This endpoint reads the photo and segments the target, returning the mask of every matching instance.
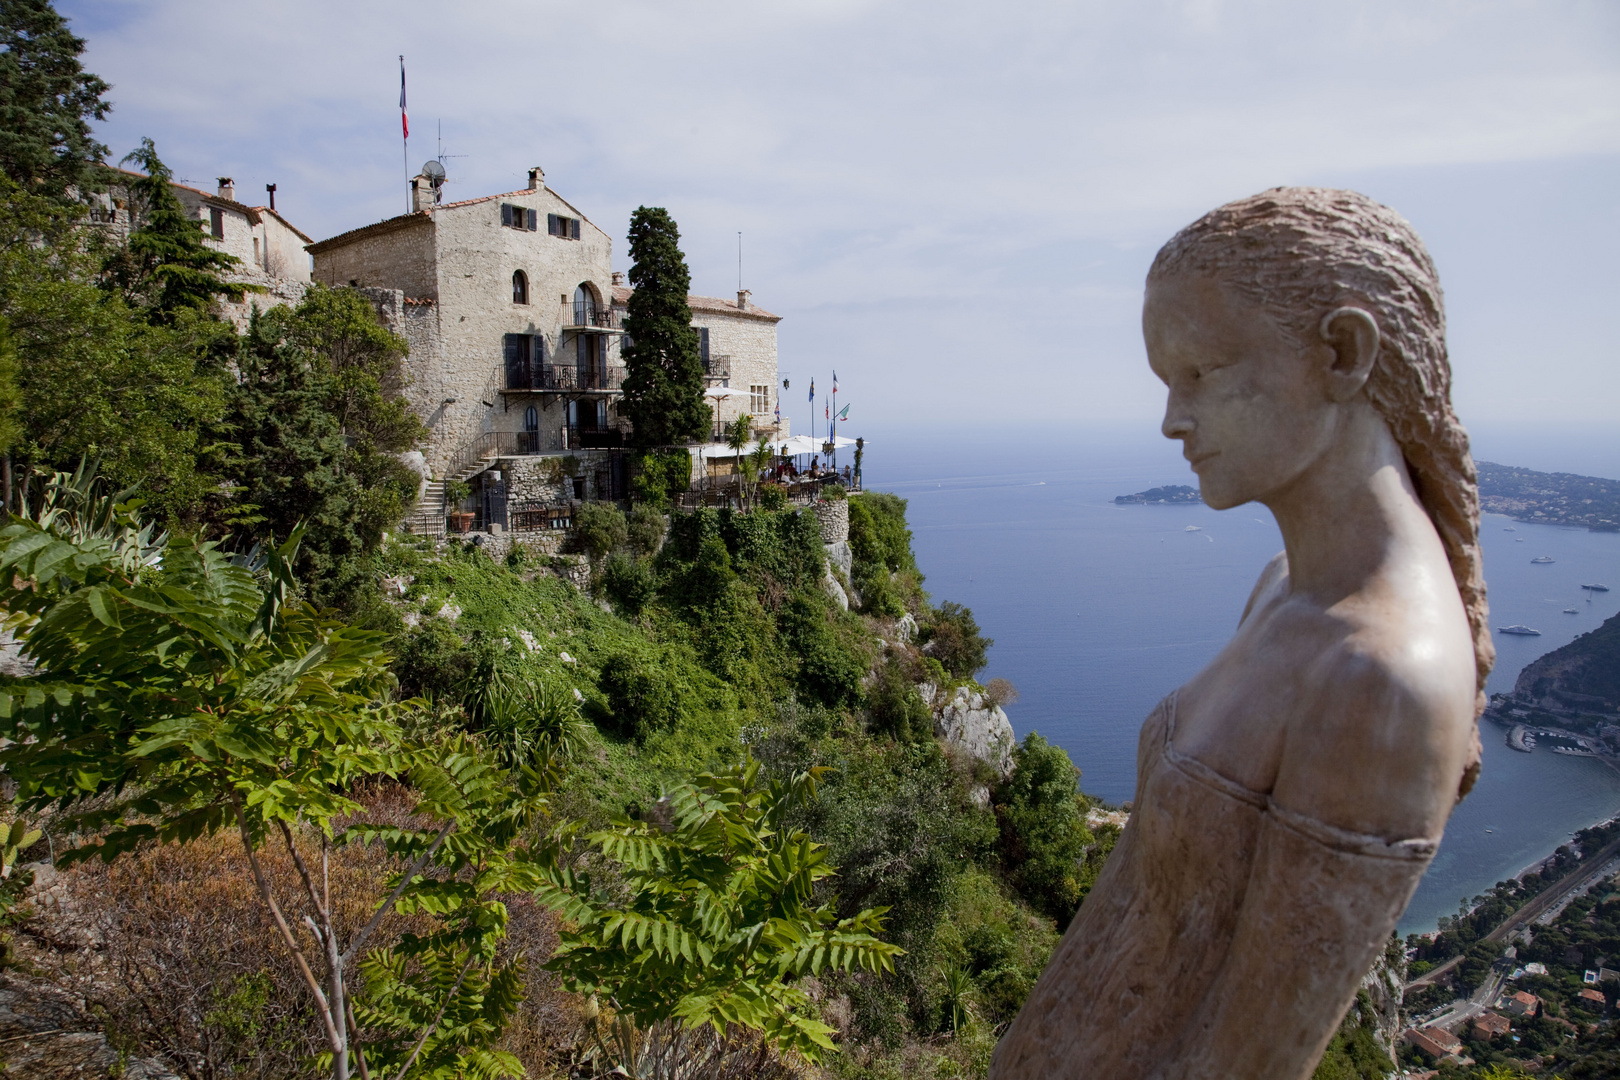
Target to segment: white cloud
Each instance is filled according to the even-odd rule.
[[[117,108],[102,137],[121,152],[149,133],[178,174],[204,183],[230,172],[244,193],[278,182],[278,203],[312,235],[327,235],[398,212],[404,201],[397,109],[397,54],[407,54],[413,134],[409,166],[433,155],[436,120],[444,119],[454,196],[514,189],[532,164],[606,230],[619,236],[636,204],[667,205],[681,224],[698,289],[723,294],[735,285],[736,231],[745,232],[745,274],[759,302],[783,314],[784,367],[823,370],[832,365],[877,416],[964,408],[988,415],[1150,411],[1155,389],[1136,364],[1136,301],[1141,271],[1168,232],[1218,202],[1278,183],[1377,183],[1430,198],[1423,178],[1447,178],[1430,225],[1398,203],[1422,228],[1450,236],[1445,215],[1503,213],[1504,179],[1527,162],[1593,201],[1565,206],[1544,243],[1575,243],[1584,230],[1562,226],[1604,208],[1620,143],[1620,10],[1610,3],[1384,2],[1349,5],[1197,2],[972,4],[911,2],[471,4],[283,2],[270,9],[212,3],[62,2],[90,43],[87,64],[114,84]],[[1594,392],[1615,398],[1620,385],[1596,316],[1532,306],[1501,336],[1476,408],[1516,409],[1511,358],[1532,337],[1556,355],[1543,414]],[[1448,277],[1454,336],[1499,323],[1503,307],[1525,304],[1508,265],[1470,292]],[[1455,229],[1457,259],[1491,259],[1491,244]],[[1612,294],[1617,271],[1593,256],[1569,251]]]

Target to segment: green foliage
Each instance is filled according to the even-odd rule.
[[[1064,751],[1031,732],[1013,751],[1014,768],[1011,777],[992,793],[1001,836],[998,848],[1005,878],[1035,909],[1065,926],[1082,901],[1088,883],[1083,881],[1080,861],[1094,840],[1084,821],[1085,804],[1077,789],[1079,774]]]
[[[1377,1041],[1377,1030],[1370,998],[1364,990],[1358,992],[1356,1001],[1329,1042],[1322,1058],[1312,1076],[1312,1080],[1382,1080],[1394,1070],[1395,1064]]]
[[[627,521],[627,544],[633,553],[641,557],[649,557],[656,554],[663,541],[666,525],[663,514],[653,506],[637,505],[632,510]]]
[[[418,1059],[437,1074],[516,1075],[510,1058],[489,1050],[515,1006],[518,969],[498,956],[506,914],[496,895],[535,888],[554,847],[529,850],[517,842],[546,810],[550,763],[509,772],[464,735],[415,743],[400,728],[414,706],[394,704],[381,634],[354,629],[289,598],[296,586],[290,570],[299,533],[267,557],[263,583],[246,559],[228,559],[211,543],[170,544],[138,519],[128,495],[102,495],[88,472],[54,477],[41,502],[0,532],[0,610],[37,666],[33,674],[0,682],[0,764],[17,785],[17,803],[27,811],[53,806],[85,841],[58,857],[63,865],[98,855],[108,861],[151,841],[186,841],[224,829],[239,832],[261,899],[316,1000],[333,1057],[345,1058],[354,1030],[346,1021],[346,981],[377,923],[388,909],[429,917],[434,929],[365,955],[366,994],[356,1005],[370,1042],[366,1052],[379,1064]],[[338,928],[299,851],[312,833],[324,859],[332,844],[379,843],[407,866],[366,927]],[[267,885],[256,853],[279,839],[299,866],[309,918],[329,947],[311,962]],[[357,784],[377,776],[405,779],[419,793],[414,828],[337,825],[364,810],[352,795]]]
[[[668,796],[669,823],[622,820],[590,837],[591,844],[620,868],[626,900],[616,904],[593,892],[588,880],[557,871],[558,901],[579,929],[568,932],[550,965],[573,991],[601,996],[641,1028],[709,1028],[721,1036],[732,1026],[759,1033],[775,1049],[815,1061],[833,1047],[830,1027],[816,1019],[810,999],[796,983],[805,976],[849,970],[890,971],[901,950],[874,937],[883,927],[883,908],[869,908],[839,920],[829,903],[816,903],[816,883],[835,873],[823,847],[787,822],[795,806],[816,796],[815,771],[767,784],[757,762],[749,761],[725,771],[703,775]]]
[[[574,529],[579,542],[593,562],[597,562],[625,544],[628,538],[628,526],[624,513],[609,503],[589,502],[579,506],[574,517]]]
[[[287,537],[297,521],[307,523],[300,569],[316,596],[327,603],[345,597],[364,559],[415,500],[420,477],[397,457],[426,434],[402,396],[404,341],[379,325],[369,302],[351,289],[327,289],[316,285],[295,311],[284,307],[254,315],[237,358],[240,379],[233,388],[222,430],[224,445],[234,447],[221,466],[235,483],[235,500],[220,516],[273,543]]]
[[[169,323],[183,310],[206,315],[219,296],[238,303],[250,292],[264,292],[262,287],[231,282],[220,276],[240,265],[240,259],[205,244],[199,221],[189,216],[171,188],[172,174],[159,157],[150,137],[142,139],[142,146],[124,158],[140,165],[146,174],[128,183],[134,205],[132,219],[139,223],[129,234],[126,245],[111,256],[104,269],[108,280],[122,293],[130,306],[143,311],[151,322]]]
[[[848,499],[850,524],[850,542],[853,558],[851,581],[862,598],[864,610],[876,614],[897,617],[905,613],[907,598],[903,589],[894,582],[895,574],[916,575],[916,566],[911,551],[911,534],[905,523],[906,501],[889,493],[867,492]]]
[[[686,299],[690,290],[690,273],[680,249],[678,227],[665,209],[640,207],[633,213],[629,229],[630,281],[633,288],[624,321],[626,373],[622,409],[633,424],[635,445],[645,449],[701,439],[707,434],[712,413],[703,396],[703,372],[697,330],[691,326],[692,314]]]
[[[79,60],[86,43],[72,33],[48,0],[3,0],[0,4],[0,172],[32,193],[61,198],[71,186],[84,190],[97,180],[96,164],[108,150],[93,139],[88,122],[104,120],[111,105],[102,98],[110,86],[84,70]]]
[[[938,950],[948,970],[964,972],[971,980],[970,1000],[979,1019],[997,1025],[1007,1022],[1018,1012],[1044,966],[1059,936],[1050,921],[1037,917],[1005,895],[994,877],[977,867],[966,871],[955,881],[938,929]],[[951,994],[946,986],[946,1003]]]
[[[677,449],[639,454],[635,460],[632,487],[635,500],[661,510],[668,507],[677,495],[689,489],[691,474],[691,456],[689,450]]]
[[[15,358],[17,437],[12,449],[20,484],[30,474],[69,469],[83,456],[99,459],[104,473],[117,485],[141,484],[148,512],[169,525],[194,520],[219,486],[197,462],[208,431],[222,412],[227,377],[222,363],[234,350],[235,334],[228,325],[188,311],[179,312],[168,325],[152,326],[129,309],[121,297],[95,285],[100,259],[86,247],[78,209],[27,193],[0,177],[0,311]]]
[[[937,609],[923,628],[921,638],[927,653],[941,663],[947,671],[958,678],[971,678],[987,664],[987,652],[994,640],[982,636],[970,609],[953,602],[946,602]]]
[[[599,683],[621,731],[641,742],[653,732],[673,730],[683,718],[682,701],[692,692],[672,672],[667,651],[627,650],[610,655],[604,662]]]
[[[610,557],[602,575],[602,591],[612,602],[620,613],[629,616],[639,614],[656,595],[657,583],[647,563],[619,553]]]
[[[786,489],[782,485],[770,482],[764,482],[759,485],[757,495],[759,509],[770,512],[783,510],[787,508],[789,500]]]
[[[933,737],[932,714],[920,695],[906,665],[891,655],[879,670],[875,684],[868,690],[867,705],[870,726],[873,731],[903,741],[920,741]]]

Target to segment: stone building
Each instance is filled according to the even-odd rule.
[[[565,529],[578,500],[625,498],[627,419],[621,415],[623,315],[630,293],[612,267],[612,238],[546,184],[542,170],[534,167],[523,190],[440,204],[434,182],[425,174],[413,180],[413,211],[309,245],[315,282],[366,290],[387,325],[409,341],[407,397],[431,433],[423,452],[428,482],[415,528],[441,528],[443,483],[460,481],[474,488],[467,501],[444,509],[470,515],[476,525],[526,531]],[[743,292],[736,303],[693,296],[694,322],[708,343],[707,359],[716,410],[723,419],[748,411],[774,424],[777,316],[751,305]]]
[[[311,281],[310,258],[304,248],[313,241],[271,206],[251,206],[237,200],[234,180],[222,176],[214,193],[172,181],[170,187],[189,216],[198,222],[206,245],[236,257],[240,264],[225,277],[234,282],[255,285],[263,291],[249,294],[241,303],[220,302],[221,313],[241,329],[246,327],[254,303],[263,309],[282,303],[298,304]],[[141,174],[121,169],[111,169],[115,179],[106,192],[88,196],[92,222],[102,225],[122,241],[139,224],[137,207],[124,178],[138,178]]]

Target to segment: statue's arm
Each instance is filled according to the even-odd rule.
[[[1307,1077],[1366,974],[1382,950],[1432,857],[1461,765],[1445,702],[1362,655],[1339,656],[1325,670],[1312,671],[1324,692],[1311,698],[1290,738],[1262,829],[1239,920],[1222,971],[1208,988],[1161,1079],[1250,1077],[1254,1080],[1302,1080]]]

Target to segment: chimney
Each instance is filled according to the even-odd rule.
[[[536,191],[541,190],[544,185],[544,176],[543,169],[537,166],[530,169],[528,174],[529,180],[529,189]]]
[[[614,271],[611,275],[611,281],[613,286],[623,286],[624,282],[624,275],[622,272]]]
[[[748,299],[751,294],[750,290],[739,290],[737,294],[737,306],[739,310],[749,311],[749,301]]]
[[[435,205],[434,191],[431,183],[425,176],[419,175],[412,179],[412,208],[413,212],[431,211]]]
[[[229,200],[235,201],[234,182],[232,178],[228,177],[218,177],[218,197]]]
[[[269,210],[275,211],[275,196],[278,186],[274,183],[266,184],[266,188],[269,198]]]

